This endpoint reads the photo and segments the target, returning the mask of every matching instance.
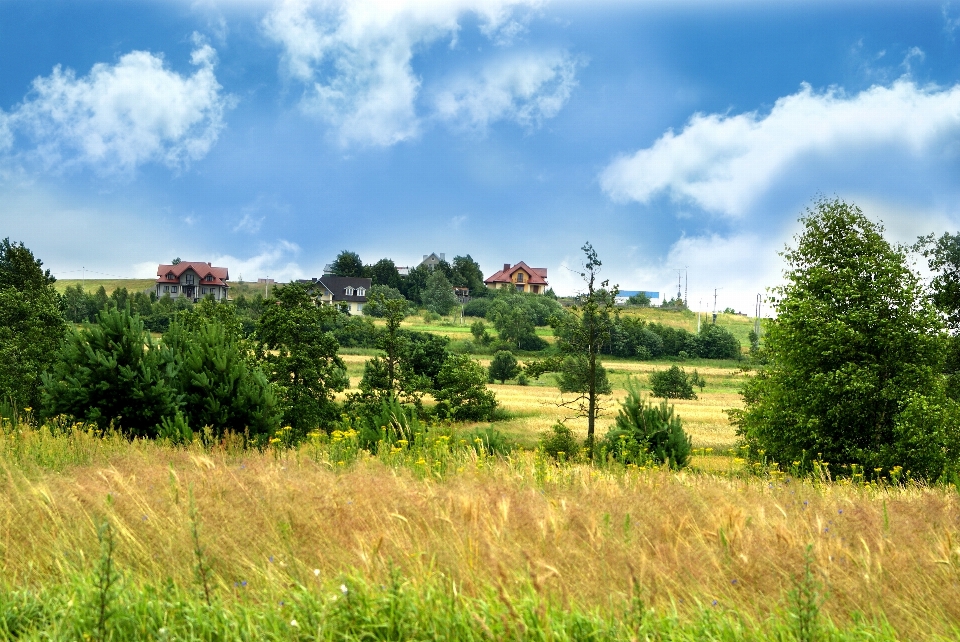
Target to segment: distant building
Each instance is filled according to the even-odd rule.
[[[504,264],[503,269],[484,280],[485,285],[490,289],[512,288],[519,292],[541,294],[545,292],[548,287],[546,268],[531,268],[521,261],[515,265]]]
[[[182,261],[176,264],[162,264],[157,267],[156,296],[160,298],[166,295],[174,298],[183,297],[195,302],[211,294],[218,301],[226,300],[229,286],[227,282],[229,280],[228,269],[224,267],[215,267],[207,262],[192,262]]]
[[[322,277],[298,281],[312,287],[315,295],[322,304],[343,305],[352,314],[360,314],[367,301],[367,295],[371,287],[372,282],[371,278],[353,277],[344,277],[324,274]]]
[[[423,259],[418,267],[421,266],[425,266],[432,270],[442,261],[445,261],[445,254],[443,253],[438,254],[432,253],[428,255],[423,255]]]
[[[640,291],[620,290],[614,302],[619,305],[625,305],[629,298],[641,293],[651,300],[651,305],[660,298],[660,293],[652,291]]]

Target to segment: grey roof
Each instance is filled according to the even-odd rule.
[[[329,275],[325,275],[316,280],[323,285],[333,296],[333,302],[355,302],[364,303],[368,300],[366,296],[346,295],[345,290],[348,286],[355,289],[362,288],[367,292],[369,292],[372,282],[371,278],[353,277],[345,277]]]

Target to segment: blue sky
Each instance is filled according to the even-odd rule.
[[[68,279],[82,268],[109,275],[152,277],[156,264],[179,256],[228,266],[233,279],[314,277],[343,248],[371,263],[384,256],[409,266],[429,252],[472,255],[489,275],[509,261],[545,267],[558,293],[575,292],[583,241],[593,242],[604,264],[603,275],[624,288],[676,292],[676,268],[687,268],[691,304],[707,310],[718,287],[718,304],[752,312],[756,294],[777,283],[783,266],[777,254],[798,230],[796,219],[818,194],[843,196],[886,225],[891,239],[908,243],[920,234],[958,230],[960,215],[960,2],[590,2],[444,0],[245,2],[39,2],[0,2],[0,235],[23,241],[57,274]]]

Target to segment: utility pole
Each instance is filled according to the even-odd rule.
[[[758,293],[757,296],[755,312],[755,322],[754,331],[759,340],[760,330],[761,299],[762,300],[761,294]]]
[[[678,289],[677,300],[682,301],[681,279],[683,270],[681,269],[677,269],[678,273]]]
[[[685,266],[684,271],[684,305],[688,308],[688,266]]]
[[[716,324],[717,314],[717,294],[718,290],[723,288],[715,288],[714,296],[713,317],[713,324],[715,325]]]
[[[697,331],[699,335],[699,333],[701,329],[701,318],[702,300],[702,296],[701,298],[698,305],[697,324]]]

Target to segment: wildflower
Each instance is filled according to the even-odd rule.
[[[346,585],[345,584],[341,584],[340,587],[340,591],[345,595],[349,594],[348,593],[348,589]]]
[[[314,569],[314,571],[313,571],[315,576],[319,576],[320,572],[320,570],[318,569]]]
[[[296,619],[292,619],[290,622],[290,626],[293,627],[299,627],[298,623],[297,623]]]
[[[715,598],[712,602],[713,607],[718,605],[718,602]]]

